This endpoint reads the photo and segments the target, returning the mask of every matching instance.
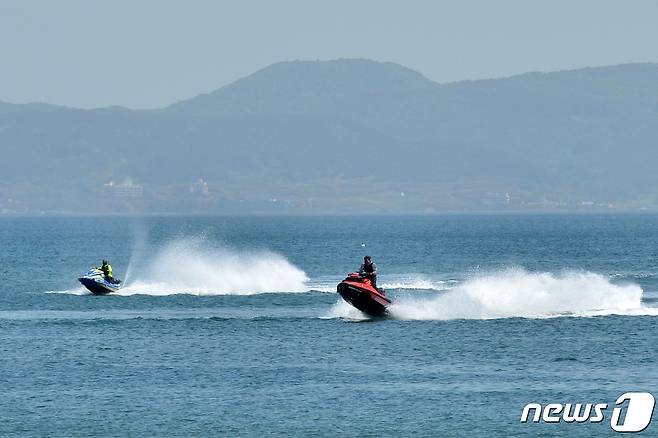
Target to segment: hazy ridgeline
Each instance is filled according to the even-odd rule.
[[[214,92],[156,110],[131,110],[117,107],[92,110],[73,109],[42,104],[17,105],[0,103],[0,213],[50,211],[95,212],[136,211],[285,212],[392,212],[518,210],[658,209],[658,178],[654,170],[658,155],[658,64],[634,64],[551,73],[530,73],[510,78],[438,84],[400,65],[362,60],[319,61],[277,63]]]

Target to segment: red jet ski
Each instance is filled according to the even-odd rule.
[[[391,300],[386,297],[384,289],[375,289],[372,285],[370,279],[361,276],[357,273],[350,273],[347,278],[337,285],[337,291],[343,299],[356,308],[366,314],[377,317],[385,316],[387,313],[387,307],[391,304]]]

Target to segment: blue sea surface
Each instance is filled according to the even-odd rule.
[[[1,217],[0,228],[0,436],[537,436],[612,436],[609,409],[603,422],[575,424],[520,423],[521,412],[527,403],[608,403],[611,409],[625,391],[658,393],[658,215],[450,215],[442,216],[243,216]],[[394,302],[388,318],[372,320],[349,306],[335,293],[335,285],[358,267],[368,253],[380,268],[379,282]],[[126,279],[124,288],[113,296],[91,296],[77,281],[77,276],[109,257],[117,277]],[[641,434],[658,436],[658,420]]]

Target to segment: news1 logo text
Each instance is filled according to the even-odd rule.
[[[550,403],[543,406],[538,403],[529,403],[523,409],[520,420],[523,424],[528,422],[537,423],[563,423],[601,423],[605,421],[611,409],[610,426],[615,432],[640,432],[646,429],[651,422],[655,405],[655,400],[652,394],[645,392],[627,392],[618,397],[613,406],[606,403]]]

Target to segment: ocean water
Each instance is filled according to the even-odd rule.
[[[477,216],[325,217],[224,217],[220,216],[54,217],[0,218],[0,436],[535,436],[613,436],[609,410],[603,423],[566,424],[520,423],[521,412],[526,403],[607,403],[612,407],[620,394],[633,391],[658,393],[658,215],[481,215]],[[358,268],[365,253],[372,255],[380,270],[379,282],[394,301],[389,319],[371,320],[341,301],[334,288],[344,275]],[[109,257],[117,277],[126,279],[126,286],[114,296],[91,296],[75,281],[78,275]],[[658,435],[658,426],[652,423],[642,434]]]

